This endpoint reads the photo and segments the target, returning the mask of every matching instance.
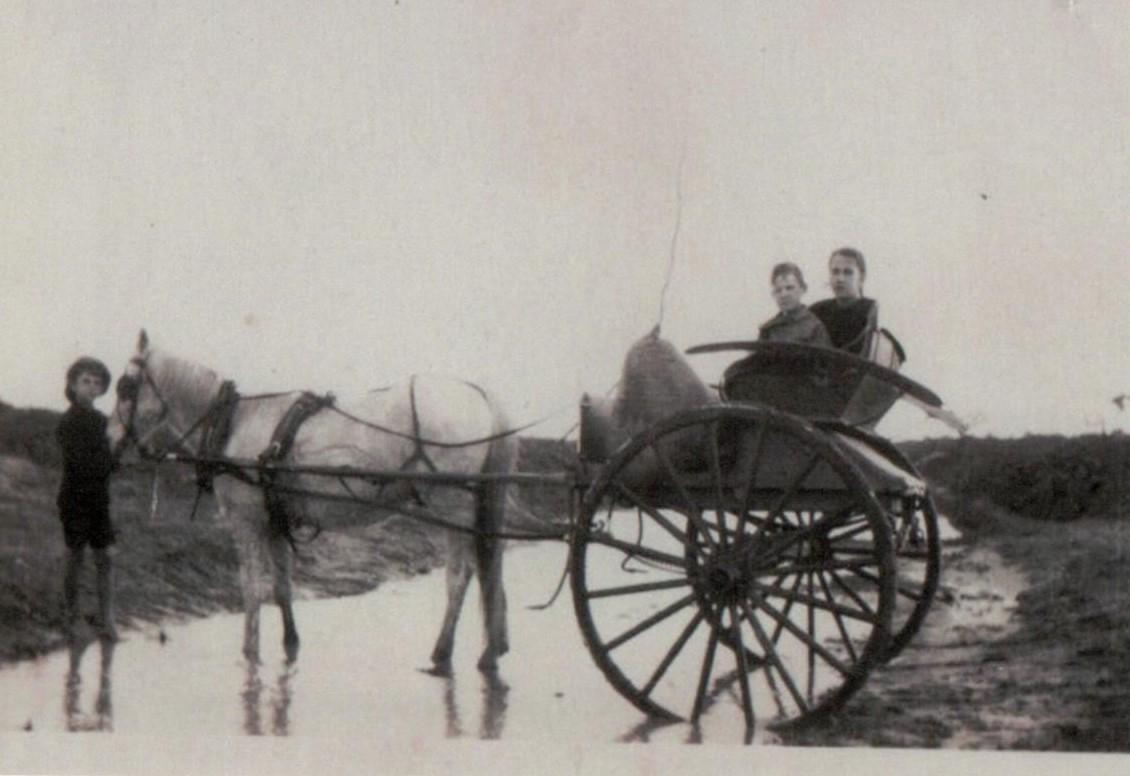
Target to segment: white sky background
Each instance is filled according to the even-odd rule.
[[[628,345],[655,325],[675,221],[677,172],[683,156],[681,225],[662,333],[679,346],[756,337],[757,325],[774,312],[767,277],[774,262],[793,259],[807,271],[810,303],[827,295],[825,262],[830,250],[847,243],[864,250],[871,270],[865,288],[911,355],[904,372],[934,389],[960,414],[983,417],[976,434],[1083,433],[1128,426],[1109,398],[1130,388],[1127,300],[1130,296],[1130,6],[1117,0],[982,2],[449,3],[388,0],[350,3],[7,3],[0,44],[0,399],[17,405],[63,408],[62,373],[74,357],[93,353],[119,374],[143,325],[155,344],[235,378],[243,391],[306,388],[349,394],[427,370],[482,380],[501,394],[516,424],[564,409],[541,433],[563,433],[583,392],[610,388]],[[880,430],[897,439],[946,432],[910,406],[896,411]],[[715,380],[726,359],[697,358],[705,379]]]

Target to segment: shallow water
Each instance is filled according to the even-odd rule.
[[[262,609],[262,665],[250,665],[241,658],[242,615],[220,615],[183,624],[165,624],[163,643],[155,630],[125,632],[117,646],[88,643],[85,648],[0,668],[0,732],[94,730],[141,736],[280,735],[299,737],[373,736],[418,742],[456,737],[587,741],[648,740],[685,741],[693,735],[686,724],[652,729],[641,714],[610,687],[589,656],[576,622],[568,591],[546,612],[525,609],[549,598],[568,553],[565,544],[545,543],[516,547],[505,556],[512,647],[496,679],[489,679],[475,669],[482,642],[476,590],[470,588],[457,636],[453,678],[435,677],[416,669],[426,668],[445,602],[443,572],[387,584],[370,594],[351,598],[298,601],[295,612],[303,645],[297,662],[287,666],[281,649],[281,626],[274,606]],[[702,736],[740,744],[745,727],[739,712],[706,721]],[[525,587],[514,580],[533,580]]]
[[[453,677],[443,678],[424,673],[445,606],[444,572],[386,584],[372,593],[352,598],[298,601],[295,608],[302,645],[297,663],[287,664],[281,651],[281,622],[273,605],[262,608],[262,664],[250,664],[241,658],[242,614],[221,615],[163,628],[124,632],[120,644],[86,643],[79,648],[0,669],[0,733],[29,729],[40,732],[100,731],[142,736],[278,735],[298,738],[352,736],[426,744],[430,741],[454,738],[596,742],[634,741],[743,743],[748,739],[735,687],[720,694],[696,731],[686,724],[656,725],[615,691],[588,654],[567,589],[550,610],[532,611],[526,607],[548,600],[567,559],[565,544],[544,542],[511,547],[505,561],[512,652],[503,658],[497,677],[484,676],[474,667],[483,644],[476,587],[470,587],[457,635]],[[672,641],[647,635],[635,641],[648,670],[655,667]],[[689,672],[692,688],[701,666],[702,646],[692,644],[685,666],[671,668],[670,675]],[[762,721],[772,712],[772,703],[755,688],[755,712]],[[615,570],[592,567],[589,574],[593,590]],[[611,621],[639,618],[627,608],[612,611]],[[774,739],[759,724],[754,741]],[[634,607],[655,609],[663,604],[636,601]],[[733,664],[733,653],[722,648],[726,666]]]

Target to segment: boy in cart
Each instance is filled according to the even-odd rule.
[[[111,377],[105,365],[96,359],[84,357],[74,362],[66,373],[65,395],[70,403],[55,432],[62,453],[63,473],[57,501],[66,547],[66,562],[63,585],[64,603],[64,627],[68,638],[73,638],[75,626],[79,618],[79,580],[86,546],[90,545],[94,558],[101,638],[112,641],[118,639],[114,621],[111,546],[116,540],[109,512],[109,477],[114,464],[106,432],[107,418],[93,406],[93,401],[107,391]]]
[[[759,340],[782,342],[791,342],[824,347],[832,347],[831,339],[824,325],[800,300],[807,289],[800,267],[790,262],[781,262],[774,267],[771,274],[772,294],[779,308],[778,314],[760,326]]]

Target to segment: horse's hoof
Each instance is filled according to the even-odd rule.
[[[480,672],[492,674],[498,672],[498,664],[495,656],[485,656],[485,655],[479,659],[477,666]]]
[[[292,641],[290,640],[284,642],[284,652],[288,663],[292,663],[296,661],[299,651],[300,644],[297,638]]]
[[[430,667],[416,669],[420,672],[432,676],[442,678],[451,678],[452,674],[451,664],[449,663],[442,665],[434,665]]]

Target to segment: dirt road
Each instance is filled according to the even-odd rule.
[[[864,688],[835,719],[820,727],[786,738],[791,744],[1079,751],[1127,751],[1130,747],[1130,657],[1125,546],[1129,527],[1112,520],[1085,519],[1069,523],[1037,523],[1006,515],[980,504],[966,504],[960,516],[952,502],[950,512],[967,535],[965,543],[947,546],[943,574],[944,592],[922,632],[894,663],[872,674]]]

